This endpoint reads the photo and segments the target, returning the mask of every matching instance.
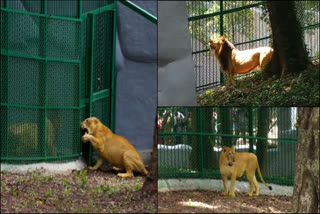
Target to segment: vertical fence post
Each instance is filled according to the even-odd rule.
[[[220,0],[220,34],[222,37],[223,33],[223,0]],[[223,84],[224,82],[224,78],[223,74],[221,70],[221,67],[220,69],[220,84]]]
[[[93,116],[92,115],[93,107],[92,108],[93,100],[93,82],[94,64],[94,43],[95,19],[95,15],[90,13],[88,17],[90,17],[90,21],[91,27],[90,26],[91,32],[91,48],[90,55],[91,53],[90,68],[90,84],[89,103],[89,117]]]
[[[78,118],[74,120],[79,122],[79,125],[82,121],[81,109],[82,97],[82,83],[83,67],[82,69],[84,59],[83,58],[83,46],[84,30],[84,26],[83,26],[85,22],[82,18],[81,20],[82,8],[82,0],[78,0],[78,18],[81,19],[80,26],[80,36],[78,37],[80,40],[80,61],[79,68],[78,76],[79,74],[78,85],[78,108],[79,106],[78,113]],[[79,145],[78,143],[79,141],[78,139],[75,139],[74,146],[77,149]],[[80,154],[83,155],[82,150],[82,144],[80,143]],[[77,127],[76,133],[78,132],[79,128]],[[81,143],[81,136],[80,137],[80,141]],[[80,134],[81,135],[81,131]]]
[[[5,134],[4,136],[2,130],[0,130],[1,132],[1,137],[4,137],[0,139],[1,140],[5,140],[6,144],[6,158],[10,157],[9,156],[9,135],[8,131],[9,125],[9,105],[8,107],[9,101],[9,61],[9,57],[7,54],[6,59],[6,72],[5,79],[7,88],[3,91],[6,91],[6,96],[4,96],[7,104],[5,112],[4,113],[2,109],[1,112],[1,114],[5,114],[6,118],[6,122],[5,129],[6,127]],[[9,12],[6,12],[6,35],[5,33],[6,39],[6,50],[8,54],[9,48],[9,43],[10,39],[9,34],[9,20],[10,22],[9,16]],[[6,8],[9,9],[9,0],[7,0],[6,3]],[[2,98],[3,100],[3,95]],[[2,123],[1,126],[2,128]],[[8,163],[8,158],[7,161]]]
[[[117,14],[117,0],[114,0],[113,25],[113,41],[112,60],[112,69],[111,94],[111,116],[110,127],[113,132],[115,132],[115,125],[116,125],[115,121],[116,115],[115,117],[116,111],[116,90],[117,72],[115,71],[116,63],[116,40],[117,18],[116,20]]]
[[[249,128],[249,136],[252,137],[253,137],[253,108],[250,107],[248,110],[249,115],[247,116],[249,116],[248,120],[249,118],[249,122],[248,126],[249,124],[248,130]],[[249,141],[249,152],[253,153],[253,140],[254,142],[253,138],[250,138]]]
[[[39,117],[38,130],[38,145],[39,149],[42,146],[42,149],[45,160],[47,159],[47,139],[46,141],[47,135],[46,129],[47,127],[47,83],[48,73],[47,69],[48,65],[47,56],[47,48],[48,26],[48,22],[49,18],[47,17],[42,17],[40,23],[40,33],[41,43],[43,44],[43,48],[41,50],[41,54],[45,59],[43,68],[41,65],[40,70],[44,69],[43,70],[43,76],[44,74],[43,83],[40,79],[39,84],[39,93],[41,105],[44,106],[43,111],[43,115],[41,111],[41,113]],[[41,13],[45,15],[47,15],[47,0],[43,0],[42,2],[41,0]],[[42,139],[42,144],[40,142]]]
[[[200,160],[199,165],[199,170],[200,176],[202,179],[203,175],[203,161],[204,163],[203,157],[204,159],[203,150],[203,137],[202,132],[203,134],[202,119],[202,109],[200,106],[199,111],[199,118],[198,122],[200,125],[200,130],[199,130],[201,134],[200,137],[200,147],[199,156]]]
[[[81,18],[82,10],[82,0],[78,0],[78,18]]]

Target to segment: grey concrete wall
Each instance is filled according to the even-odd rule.
[[[116,100],[116,133],[126,137],[139,151],[143,158],[145,163],[149,161],[151,157],[150,154],[153,144],[154,123],[156,114],[157,102],[157,25],[151,22],[122,4],[118,2],[117,27],[116,66],[117,77]],[[157,1],[132,1],[153,15],[157,16]]]
[[[196,105],[196,100],[194,66],[192,57],[192,53],[190,41],[190,34],[188,28],[188,16],[185,1],[159,1],[158,4],[158,81],[158,106],[192,106]]]

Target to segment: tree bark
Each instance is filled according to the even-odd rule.
[[[149,171],[149,175],[147,176],[143,186],[141,190],[150,194],[156,194],[157,192],[157,169],[158,156],[157,149],[157,145],[158,139],[157,141],[158,136],[157,121],[157,116],[155,117],[154,132],[154,139],[152,155],[151,160],[151,166]]]
[[[263,108],[263,107],[258,109],[258,131],[257,136],[260,137],[266,138],[268,137],[269,127],[269,108]],[[262,140],[261,139],[257,140],[257,151],[256,151],[259,165],[260,167],[261,173],[264,177],[266,175],[267,171],[267,160],[268,156],[267,151],[268,145],[266,140]]]
[[[267,1],[267,8],[268,8],[271,26],[274,52],[271,62],[271,66],[265,69],[268,71],[266,73],[272,76],[273,75],[281,76],[282,77],[289,73],[298,73],[303,71],[307,67],[308,63],[308,55],[306,50],[301,27],[300,23],[297,18],[296,13],[295,5],[294,1]]]
[[[214,160],[213,146],[210,142],[210,140],[209,136],[203,136],[203,161],[203,165],[204,169],[208,170],[209,169],[213,169],[215,165]],[[212,106],[211,108],[205,107],[207,108],[202,108],[202,117],[201,115],[202,121],[200,121],[202,124],[202,132],[205,133],[211,133],[213,132],[212,125],[212,114],[213,110]]]
[[[320,198],[319,164],[319,110],[318,106],[313,108],[301,108],[299,113],[299,117],[297,122],[298,132],[298,141],[295,164],[295,175],[294,188],[291,208],[293,213],[315,213],[320,212],[319,202]]]
[[[223,134],[228,134],[232,135],[232,119],[230,113],[231,108],[227,107],[221,107],[220,110],[220,114],[218,118],[219,122],[221,123],[222,133]],[[222,137],[222,146],[225,146],[232,147],[233,143],[232,142],[232,138],[230,137]]]

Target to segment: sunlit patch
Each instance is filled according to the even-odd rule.
[[[189,201],[178,202],[184,206],[193,207],[205,208],[213,210],[214,209],[216,209],[221,207],[220,205],[216,206],[213,206],[202,202],[192,201],[191,200],[190,198]]]

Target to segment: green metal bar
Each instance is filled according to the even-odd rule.
[[[80,58],[79,69],[78,76],[79,74],[78,87],[78,104],[79,108],[81,106],[82,90],[82,73],[83,75],[82,67],[84,59],[83,58],[83,36],[84,38],[83,27],[84,23],[83,18],[80,25],[80,35],[76,33],[75,37],[79,39],[80,45]],[[73,140],[73,151],[78,151],[78,147],[81,155],[82,153],[82,148],[80,138],[80,131],[78,127],[76,126],[73,127],[75,133],[77,133],[78,138],[75,137]],[[77,114],[74,114],[74,121],[79,124],[81,123],[83,118],[81,118],[81,112],[80,108],[77,112]],[[81,18],[82,10],[82,0],[78,0],[78,18],[82,19]]]
[[[0,103],[0,106],[14,107],[19,108],[37,109],[43,109],[41,110],[48,109],[53,109],[51,110],[57,109],[55,110],[61,109],[74,110],[78,110],[86,106],[83,104],[80,105],[82,106],[41,106],[29,105],[13,104],[4,103]]]
[[[89,117],[93,116],[92,115],[93,97],[93,81],[94,63],[94,37],[95,19],[95,15],[91,14],[89,14],[89,15],[91,22],[91,60],[90,65],[91,63],[90,70],[90,85],[89,102]]]
[[[264,37],[257,39],[244,42],[240,43],[235,43],[234,46],[238,46],[241,45],[255,42],[264,40],[272,38],[270,37],[272,36],[268,36]],[[204,49],[199,51],[193,52],[192,53],[192,54],[196,54],[210,51],[210,49]]]
[[[263,37],[258,39],[247,41],[246,42],[238,43],[234,44],[234,46],[238,46],[244,44],[251,43],[264,40],[269,39],[271,38],[271,34],[270,36]]]
[[[7,116],[6,125],[6,157],[9,157],[9,149],[8,151],[9,145],[9,136],[8,132],[9,122],[9,109],[7,106],[6,111],[6,118]],[[7,66],[6,64],[7,70],[6,76],[7,84],[7,102],[8,104],[10,100],[8,99],[10,98],[9,93],[10,92],[9,87],[9,69],[10,59],[8,55],[7,58]],[[9,50],[10,44],[9,30],[10,18],[9,13],[7,13],[7,18],[6,33],[7,41],[6,46],[7,50]],[[9,0],[7,0],[6,3],[6,7],[9,8]]]
[[[25,157],[21,158],[15,157],[1,157],[1,160],[5,160],[9,161],[12,160],[16,161],[23,160],[40,160],[57,159],[57,160],[65,158],[75,158],[81,156],[78,154],[74,154],[70,155],[55,156],[43,157]]]
[[[27,15],[31,16],[35,16],[49,18],[50,16],[50,19],[54,19],[70,21],[81,22],[82,20],[83,19],[69,17],[61,16],[56,16],[44,14],[36,13],[32,12],[28,12],[19,10],[3,8],[0,9],[3,11],[11,12],[15,13]]]
[[[117,18],[116,20],[117,14],[117,10],[115,10],[114,13],[113,20],[114,18],[113,27],[113,45],[112,56],[113,54],[112,61],[112,74],[111,93],[111,116],[110,127],[113,132],[115,132],[115,127],[116,123],[115,119],[116,113],[116,90],[117,72],[115,71],[116,63],[116,33],[117,27],[116,29]],[[116,0],[115,3],[116,5]]]
[[[110,91],[111,93],[110,89],[104,89],[104,90],[97,92],[93,94],[93,102],[95,102],[105,98],[110,97]]]
[[[83,56],[83,28],[84,22],[82,22],[80,26],[80,30],[81,34],[80,39],[80,53],[79,70],[79,79],[78,90],[78,94],[79,106],[81,106],[81,100],[82,96],[81,98],[82,86],[82,77],[83,73],[82,69],[83,59],[84,61]],[[83,0],[79,0],[81,1]]]
[[[238,135],[240,136],[235,136],[231,134],[224,134],[206,133],[200,133],[182,132],[177,133],[173,132],[159,132],[158,135],[161,136],[166,136],[166,135],[170,136],[181,135],[185,135],[202,136],[200,135],[207,136],[212,136],[236,138],[256,139],[264,140],[281,141],[287,143],[297,143],[297,140],[282,139],[276,138],[268,138],[252,136],[244,136]]]
[[[248,111],[249,111],[249,128],[248,126],[249,131],[249,135],[250,137],[254,137],[253,134],[254,136],[253,131],[253,109],[250,107]],[[249,141],[249,152],[253,153],[253,142],[254,142],[253,138],[250,138]]]
[[[205,49],[203,50],[192,52],[192,54],[197,54],[210,51],[210,49]]]
[[[76,64],[80,64],[81,62],[82,61],[76,60],[68,60],[53,58],[47,58],[35,56],[31,56],[23,54],[17,53],[11,51],[7,51],[3,49],[1,49],[1,55],[5,55],[11,57],[15,57],[29,59],[39,60],[43,61],[54,62],[69,63]]]
[[[203,170],[204,162],[203,158],[204,160],[203,153],[204,155],[203,150],[203,135],[201,135],[200,138],[200,155],[199,153],[200,161],[200,166],[199,170],[201,178],[203,175]],[[199,108],[199,120],[198,120],[200,124],[200,131],[201,133],[203,132],[202,121],[203,123],[202,118],[202,108]]]
[[[273,36],[271,35],[269,36],[264,37],[257,39],[248,41],[239,43],[235,43],[234,46],[237,46],[250,43],[256,42],[264,40],[269,39]],[[306,30],[316,28],[320,26],[319,24],[313,24],[315,25],[311,25],[303,28],[303,30]],[[210,49],[203,49],[203,50],[192,52],[192,54],[196,54],[210,51]],[[220,32],[221,36],[223,33],[221,34]]]
[[[78,121],[79,125],[81,123],[83,118],[81,118],[81,109],[80,111],[82,104],[82,79],[83,71],[82,66],[84,61],[83,54],[83,48],[84,26],[82,26],[86,23],[82,20],[81,24],[80,25],[80,58],[79,69],[79,73],[78,92],[78,101],[79,99],[78,108],[79,106],[78,113]],[[79,16],[77,17],[81,18],[82,10],[82,0],[79,0],[78,2],[79,8],[78,7]],[[81,143],[79,140],[80,154],[82,154],[82,148]],[[85,106],[85,104],[82,105]],[[80,140],[80,138],[78,139]]]
[[[222,0],[220,0],[220,12],[216,12],[207,14],[201,15],[190,17],[189,16],[188,21],[195,21],[203,19],[208,18],[219,15],[222,15],[230,13],[237,12],[242,10],[247,9],[254,7],[256,7],[264,3],[262,2],[261,2],[254,4],[244,6],[236,8],[223,11],[222,6],[221,8],[222,2]]]
[[[118,2],[120,2],[131,9],[144,17],[155,24],[157,24],[157,17],[156,17],[150,13],[140,7],[128,0],[121,0]]]
[[[39,81],[40,87],[40,100],[43,100],[43,115],[41,114],[43,117],[40,116],[40,125],[38,133],[38,141],[43,140],[42,147],[43,155],[46,161],[47,155],[47,134],[46,130],[47,124],[47,107],[46,109],[47,101],[47,93],[48,71],[48,63],[47,58],[48,52],[47,48],[48,26],[48,17],[44,17],[40,22],[40,33],[41,37],[40,37],[43,44],[43,49],[41,50],[42,54],[43,55],[45,60],[44,63],[44,82]],[[41,11],[45,16],[47,13],[47,0],[42,0],[41,3]],[[42,95],[42,85],[44,88],[44,92]]]
[[[78,18],[81,18],[82,12],[82,0],[78,0]],[[82,35],[82,34],[81,33],[81,35]]]
[[[223,2],[224,1],[220,0],[220,12],[219,10],[220,17],[220,21],[219,19],[220,23],[220,35],[223,35]],[[224,75],[221,69],[222,68],[219,68],[220,72],[220,84],[223,84],[224,82]]]
[[[307,30],[311,29],[318,28],[320,27],[320,23],[316,23],[318,24],[309,25],[309,26],[302,27],[302,30]]]
[[[81,15],[81,19],[83,19],[88,18],[86,17],[90,14],[95,15],[108,11],[113,11],[111,10],[115,11],[116,9],[116,3],[114,3],[109,5],[93,10],[92,10],[88,12],[84,13]]]

